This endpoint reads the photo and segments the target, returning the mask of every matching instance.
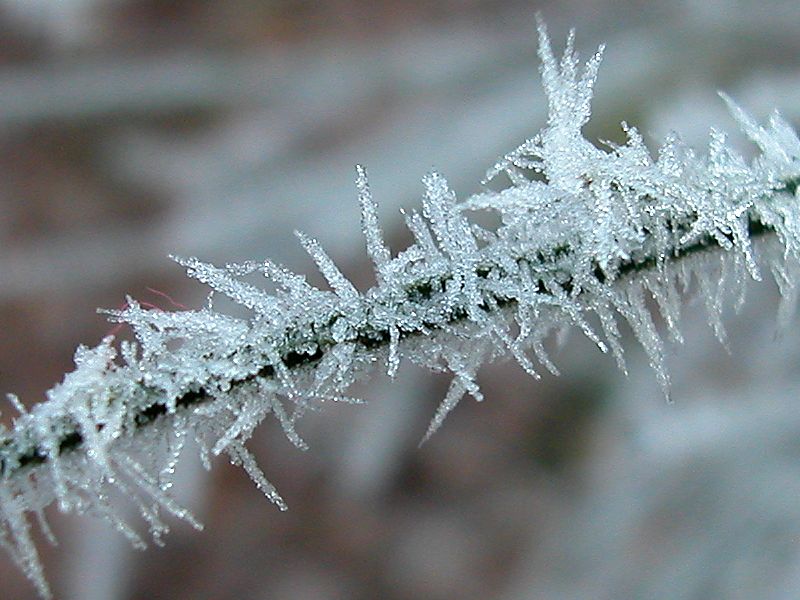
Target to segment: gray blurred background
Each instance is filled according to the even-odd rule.
[[[314,270],[291,234],[297,227],[318,238],[363,290],[372,283],[358,224],[353,164],[366,164],[393,250],[407,243],[398,208],[419,206],[420,178],[433,166],[445,174],[462,198],[479,190],[478,181],[495,158],[538,130],[546,116],[536,70],[534,13],[541,9],[559,52],[569,27],[576,26],[583,56],[607,42],[588,135],[621,142],[620,120],[626,119],[655,143],[673,128],[698,147],[704,145],[709,127],[734,128],[715,92],[722,88],[762,119],[773,106],[800,125],[800,6],[795,2],[570,0],[565,2],[417,1],[0,0],[0,393],[15,392],[31,405],[68,370],[77,344],[95,344],[112,329],[94,309],[121,306],[126,294],[171,309],[162,292],[185,306],[200,307],[206,292],[165,257],[169,253],[193,255],[215,263],[268,256],[302,272]],[[138,554],[104,524],[52,514],[61,547],[41,545],[47,572],[59,598],[98,600],[151,599],[611,599],[799,598],[800,580],[800,338],[792,325],[776,336],[774,284],[755,286],[743,311],[726,316],[730,354],[714,339],[698,302],[684,306],[685,345],[669,349],[675,404],[667,404],[629,331],[629,377],[576,334],[557,356],[563,375],[534,383],[510,363],[487,367],[480,376],[487,402],[464,401],[427,445],[416,447],[448,381],[405,366],[393,383],[379,375],[356,391],[368,406],[332,406],[299,425],[312,450],[299,453],[269,421],[249,444],[291,507],[283,514],[265,501],[241,471],[220,463],[205,473],[189,448],[176,494],[207,524],[203,534],[177,522],[164,547]],[[0,555],[0,598],[34,599],[34,592],[5,555]]]

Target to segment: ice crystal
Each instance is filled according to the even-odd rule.
[[[347,279],[315,239],[296,234],[331,289],[313,288],[304,278],[266,260],[217,267],[193,258],[174,258],[192,276],[251,311],[250,318],[234,318],[211,308],[170,312],[145,307],[130,298],[123,309],[107,311],[110,320],[131,326],[137,343],[121,343],[118,353],[109,337],[94,349],[78,348],[75,369],[27,414],[14,396],[8,399],[21,412],[12,429],[0,431],[0,541],[44,596],[50,595],[25,517],[29,511],[44,525],[42,510],[54,501],[61,509],[104,517],[137,547],[145,546],[141,536],[115,512],[112,501],[123,495],[136,505],[157,544],[167,529],[161,512],[177,515],[198,528],[202,525],[170,496],[173,475],[188,436],[196,438],[207,466],[209,455],[227,454],[281,510],[287,506],[244,445],[257,425],[271,414],[295,447],[307,447],[296,428],[302,414],[328,400],[355,402],[345,392],[354,381],[381,361],[392,376],[403,359],[452,374],[452,381],[423,439],[435,432],[465,394],[481,401],[478,368],[497,357],[510,356],[537,379],[541,368],[558,373],[543,344],[550,334],[576,327],[625,370],[619,322],[627,322],[645,351],[666,394],[669,388],[663,341],[648,304],[651,298],[671,339],[679,342],[680,295],[695,285],[705,301],[711,327],[724,343],[721,313],[727,288],[743,289],[743,279],[761,277],[752,238],[774,232],[780,248],[761,257],[790,306],[796,303],[800,233],[797,191],[800,180],[800,140],[776,112],[764,128],[726,97],[734,117],[762,153],[749,164],[729,145],[724,134],[712,130],[707,153],[697,153],[673,135],[651,156],[636,128],[623,124],[627,142],[599,148],[584,137],[603,47],[581,69],[571,32],[561,60],[555,58],[544,24],[539,25],[541,72],[549,108],[547,127],[499,160],[486,174],[495,185],[461,203],[443,175],[433,172],[425,177],[420,212],[403,213],[415,243],[393,258],[384,240],[365,170],[357,166],[356,183],[368,256],[374,264],[377,284],[363,294]],[[499,214],[500,226],[488,231],[469,220],[475,210]],[[276,289],[272,293],[242,278],[261,272]]]

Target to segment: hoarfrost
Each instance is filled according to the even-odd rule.
[[[627,322],[645,351],[665,394],[670,393],[664,342],[648,305],[652,298],[672,340],[679,342],[680,295],[695,287],[704,299],[711,327],[724,344],[722,313],[727,290],[743,290],[745,279],[758,279],[760,260],[785,296],[779,315],[784,322],[797,302],[800,249],[800,212],[797,207],[800,178],[800,143],[794,131],[775,113],[764,128],[726,97],[731,113],[762,153],[750,164],[729,146],[724,134],[712,130],[707,154],[700,155],[671,134],[652,157],[636,128],[623,124],[627,143],[597,147],[584,136],[603,47],[581,69],[572,31],[560,61],[554,54],[544,24],[539,24],[541,71],[549,108],[547,127],[501,159],[487,173],[487,181],[509,180],[503,190],[488,189],[460,203],[444,176],[434,172],[423,178],[422,212],[403,213],[415,243],[393,258],[384,240],[364,168],[356,167],[356,184],[368,254],[376,271],[377,285],[361,294],[313,237],[296,234],[333,291],[314,288],[303,277],[269,261],[214,266],[193,258],[175,258],[190,275],[250,310],[250,318],[233,318],[212,308],[168,312],[144,307],[130,297],[124,309],[105,311],[111,321],[130,325],[137,342],[120,344],[121,361],[110,337],[93,349],[78,348],[75,369],[28,413],[14,396],[8,397],[19,413],[11,430],[0,430],[0,541],[44,597],[50,595],[32,540],[26,512],[41,521],[42,509],[54,502],[63,510],[101,516],[139,548],[145,541],[112,508],[119,495],[134,502],[157,544],[168,529],[161,512],[171,513],[200,529],[200,523],[170,496],[174,472],[188,436],[196,438],[206,467],[210,455],[227,454],[281,510],[287,506],[244,445],[257,425],[271,414],[295,447],[307,447],[296,427],[303,414],[328,400],[355,401],[344,394],[351,384],[381,362],[393,376],[404,359],[452,375],[452,381],[422,440],[434,433],[465,394],[482,399],[476,376],[481,364],[508,355],[533,377],[539,377],[539,365],[558,375],[543,342],[575,327],[625,370],[620,321]],[[473,211],[495,211],[502,224],[493,231],[478,227],[468,218]],[[774,232],[780,248],[757,257],[752,238]],[[259,271],[273,284],[271,292],[242,279]]]

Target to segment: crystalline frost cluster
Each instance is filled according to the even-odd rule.
[[[303,277],[268,261],[214,266],[195,259],[175,258],[195,278],[252,311],[250,319],[235,318],[211,309],[170,312],[145,308],[130,298],[125,309],[107,311],[111,320],[131,326],[137,343],[122,342],[117,350],[110,336],[94,349],[78,349],[75,369],[27,414],[12,396],[21,413],[11,430],[0,432],[0,541],[45,597],[50,594],[30,533],[30,515],[47,531],[42,509],[54,502],[63,510],[102,516],[139,547],[145,542],[113,509],[121,495],[136,503],[156,543],[167,530],[161,513],[172,513],[200,528],[200,524],[170,497],[171,481],[186,438],[198,440],[206,465],[211,455],[225,454],[246,471],[265,495],[282,509],[286,506],[243,444],[266,416],[274,417],[295,446],[306,447],[295,426],[304,412],[326,400],[355,402],[345,394],[353,380],[380,364],[393,376],[402,358],[452,375],[452,382],[426,433],[430,436],[465,394],[482,399],[475,373],[483,363],[509,355],[535,378],[541,368],[557,373],[543,343],[552,332],[575,326],[625,369],[618,323],[627,322],[642,345],[665,391],[669,386],[662,341],[648,306],[652,297],[671,337],[679,341],[680,295],[693,284],[705,299],[713,329],[724,338],[720,317],[725,287],[739,287],[744,278],[760,279],[759,265],[766,265],[789,305],[795,299],[800,237],[797,187],[800,180],[800,140],[776,112],[763,128],[725,96],[731,112],[761,154],[749,164],[729,146],[723,133],[711,131],[707,154],[698,154],[671,135],[653,157],[635,128],[623,124],[627,143],[598,147],[583,137],[603,48],[581,69],[571,34],[560,62],[553,54],[545,28],[539,24],[541,74],[550,110],[547,126],[488,170],[486,181],[508,182],[498,191],[488,190],[461,202],[440,173],[425,176],[421,210],[404,213],[415,243],[393,258],[385,243],[364,169],[358,167],[356,182],[367,249],[378,283],[364,294],[354,287],[315,240],[298,232],[298,238],[330,285],[326,291],[312,286]],[[480,227],[468,218],[474,210],[497,213],[501,224],[492,230]],[[754,255],[753,240],[766,234],[779,240],[758,259]],[[249,282],[259,272],[269,280],[272,293]]]

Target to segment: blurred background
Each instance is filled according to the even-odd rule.
[[[363,290],[372,283],[359,229],[353,165],[365,163],[393,250],[407,243],[398,208],[419,206],[422,176],[433,166],[445,174],[462,198],[481,189],[477,183],[495,158],[538,130],[547,118],[537,73],[534,14],[540,9],[559,52],[570,26],[585,57],[602,41],[608,44],[588,135],[621,142],[620,120],[634,124],[654,143],[673,129],[697,147],[705,145],[709,127],[735,128],[715,90],[724,89],[761,119],[774,107],[800,125],[800,7],[797,2],[572,0],[561,2],[307,0],[0,0],[0,393],[15,392],[32,405],[70,369],[77,344],[94,345],[113,328],[94,309],[121,306],[127,294],[165,308],[203,305],[206,289],[186,279],[167,254],[193,255],[215,263],[268,256],[306,274],[314,270],[291,233],[298,228],[318,238]],[[675,404],[667,404],[629,331],[628,378],[576,334],[557,356],[564,376],[534,382],[509,363],[487,367],[480,376],[487,402],[464,401],[428,444],[416,447],[449,382],[405,366],[393,383],[379,375],[357,390],[368,406],[332,406],[300,424],[311,451],[296,451],[270,421],[260,428],[249,445],[291,507],[283,514],[266,502],[241,471],[220,463],[207,474],[189,448],[175,494],[207,524],[203,534],[176,522],[165,547],[138,553],[102,523],[51,513],[61,547],[40,546],[49,578],[60,599],[303,599],[798,598],[800,589],[800,338],[792,326],[777,336],[775,285],[755,286],[743,311],[726,316],[730,352],[714,340],[700,302],[684,306],[685,345],[669,349]],[[31,585],[0,555],[2,599],[36,598]]]

